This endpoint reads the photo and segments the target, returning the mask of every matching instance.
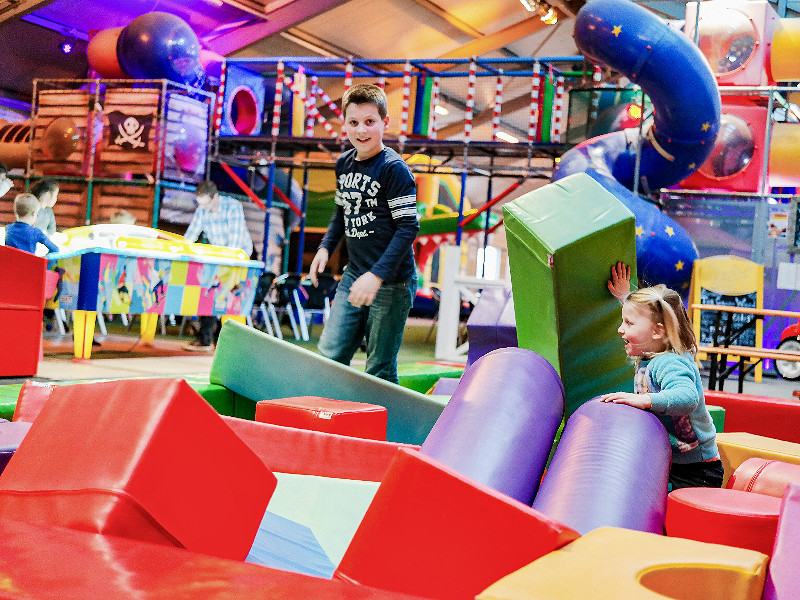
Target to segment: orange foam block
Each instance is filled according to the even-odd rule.
[[[681,488],[668,494],[665,528],[668,536],[677,537],[749,549],[770,555],[774,544],[780,510],[781,499],[766,495],[730,489],[706,488]]]
[[[59,526],[180,547],[217,556],[242,560],[246,557],[278,480],[196,391],[181,379],[136,379],[55,387],[0,479],[0,517],[47,526]]]
[[[387,409],[382,406],[359,402],[338,400],[314,396],[301,396],[259,401],[256,405],[255,421],[285,426],[378,440],[386,440],[387,418]]]
[[[440,599],[470,599],[491,583],[579,537],[578,533],[522,503],[468,478],[425,455],[408,449],[399,449],[336,571],[335,577],[393,591]]]

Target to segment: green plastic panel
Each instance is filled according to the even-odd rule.
[[[387,441],[422,444],[444,408],[444,404],[439,400],[388,382],[343,365],[308,350],[228,319],[222,328],[210,372],[210,382],[225,386],[237,394],[256,401],[297,396],[317,396],[334,399],[371,403],[386,407],[388,415]]]
[[[608,191],[588,175],[580,172],[533,191],[504,206],[504,210],[519,347],[535,351],[549,361],[560,374],[565,387],[567,415],[571,414],[584,402],[602,393],[621,390],[632,391],[633,368],[617,330],[621,319],[621,305],[607,290],[611,267],[619,260],[633,266],[632,280],[636,282],[635,263],[635,235],[633,214]]]

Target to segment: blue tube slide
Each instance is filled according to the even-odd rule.
[[[580,8],[573,33],[578,48],[587,58],[610,67],[637,83],[650,98],[654,108],[654,120],[640,140],[638,127],[599,136],[581,143],[563,155],[553,174],[552,181],[580,172],[586,172],[612,192],[633,212],[636,219],[638,273],[647,285],[662,283],[680,292],[688,289],[693,261],[697,258],[697,250],[689,237],[678,224],[651,204],[630,191],[634,183],[637,153],[641,147],[639,171],[641,191],[654,190],[677,183],[693,173],[709,156],[720,125],[721,102],[715,79],[705,58],[696,46],[682,33],[670,27],[650,11],[628,0],[592,0]]]

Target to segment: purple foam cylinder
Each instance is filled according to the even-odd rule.
[[[562,383],[554,368],[543,358],[534,352],[518,348],[503,348],[488,353],[466,370],[455,392],[421,447],[421,452],[477,481],[524,503],[530,505],[541,480],[549,453],[564,412],[564,392]]]
[[[595,399],[580,406],[568,419],[546,475],[532,505],[535,509],[583,534],[605,525],[663,534],[669,472],[671,464],[671,448],[666,430],[654,414],[627,405],[601,402]]]

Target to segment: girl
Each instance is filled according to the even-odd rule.
[[[701,379],[696,360],[697,346],[693,330],[679,295],[662,284],[630,293],[630,268],[621,262],[612,268],[608,287],[612,294],[622,302],[622,323],[618,330],[624,341],[627,355],[635,360],[634,393],[616,392],[602,395],[600,401],[625,404],[652,412],[660,419],[669,434],[673,455],[669,480],[674,490],[683,487],[721,487],[724,473],[716,443],[716,431],[704,399]]]

